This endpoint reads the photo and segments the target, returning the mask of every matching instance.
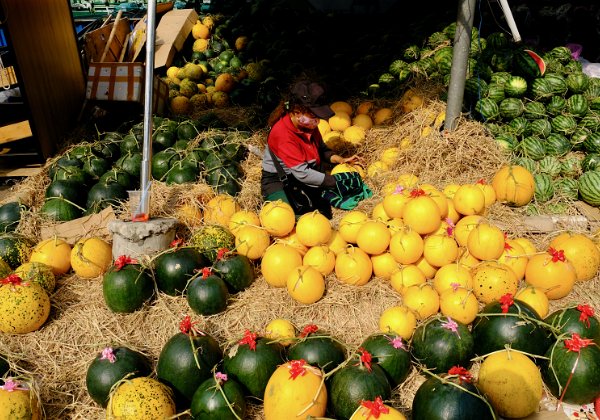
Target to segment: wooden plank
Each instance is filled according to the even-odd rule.
[[[33,166],[28,167],[14,168],[0,168],[0,177],[27,177],[37,175],[42,169],[41,165],[37,166]]]
[[[115,23],[111,23],[89,32],[84,36],[85,44],[84,49],[88,63],[93,62],[100,62],[103,53]],[[114,37],[114,42],[110,43],[109,51],[106,57],[106,61],[118,61],[119,56],[126,37],[131,30],[128,18],[121,18],[116,25],[116,31]]]
[[[0,127],[0,144],[6,143],[30,137],[32,136],[32,131],[30,126],[29,121],[21,121],[21,122],[10,124]]]
[[[56,150],[59,142],[68,130],[74,127],[85,98],[85,81],[70,8],[68,0],[41,1],[37,0],[1,0],[3,16],[6,16],[7,40],[16,58],[15,66],[20,76],[19,84],[22,86],[31,115],[31,126],[44,158],[50,157]]]

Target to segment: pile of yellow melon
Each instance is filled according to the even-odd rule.
[[[320,300],[327,291],[327,276],[334,273],[336,281],[355,286],[365,285],[375,277],[390,282],[391,287],[402,297],[402,305],[388,308],[381,315],[380,330],[409,339],[418,321],[440,312],[468,325],[474,320],[481,304],[489,303],[508,293],[528,303],[543,317],[548,314],[548,299],[559,299],[568,295],[576,281],[586,281],[593,278],[600,267],[600,251],[590,238],[581,234],[564,233],[553,239],[547,250],[536,250],[530,240],[522,237],[510,237],[486,218],[491,205],[498,201],[522,206],[532,199],[534,190],[531,174],[521,167],[506,167],[499,170],[490,184],[483,181],[458,185],[453,183],[440,190],[431,184],[421,183],[414,174],[404,174],[396,181],[386,185],[384,198],[374,206],[371,214],[358,210],[346,212],[336,226],[318,212],[305,214],[296,219],[290,206],[282,201],[266,202],[258,213],[240,208],[233,198],[220,195],[221,209],[228,209],[227,214],[220,213],[219,223],[228,225],[236,239],[236,251],[259,262],[265,281],[273,287],[285,287],[292,298],[303,304],[311,304]]]

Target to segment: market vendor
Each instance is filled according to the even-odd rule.
[[[326,146],[318,128],[319,119],[327,120],[335,114],[326,102],[324,86],[318,82],[303,81],[294,83],[288,95],[271,115],[269,119],[270,130],[263,157],[261,187],[262,194],[265,201],[281,200],[292,205],[297,215],[317,209],[330,219],[332,215],[330,202],[322,196],[323,190],[336,188],[336,178],[326,173],[326,164],[358,163],[362,160],[356,155],[345,158],[336,154]],[[311,205],[301,208],[302,203]],[[284,192],[284,182],[288,184]]]

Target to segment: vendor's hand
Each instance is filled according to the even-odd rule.
[[[362,162],[362,158],[359,156],[355,154],[347,158],[342,158],[342,163],[359,164],[363,163]]]

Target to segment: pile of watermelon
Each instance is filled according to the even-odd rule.
[[[143,135],[143,121],[121,131],[104,132],[96,142],[81,142],[57,158],[49,167],[48,174],[50,182],[46,189],[44,202],[39,213],[52,220],[62,222],[98,212],[109,206],[117,207],[128,198],[128,191],[139,189],[142,159]],[[245,139],[251,134],[239,130],[223,128],[214,128],[216,120],[199,119],[195,120],[185,119],[179,121],[167,118],[153,117],[152,149],[151,172],[154,179],[171,185],[204,181],[218,193],[235,194],[240,191],[240,180],[243,174],[239,164],[246,157]]]
[[[590,77],[582,72],[582,63],[572,58],[570,48],[557,46],[539,55],[523,46],[514,44],[504,33],[494,32],[484,37],[473,27],[464,95],[464,112],[481,121],[498,142],[512,157],[513,161],[527,168],[534,174],[536,183],[536,203],[577,200],[579,198],[593,206],[600,205],[600,126],[600,79]],[[453,44],[456,27],[454,23],[430,35],[422,47],[414,45],[405,48],[402,57],[391,62],[388,72],[381,75],[378,83],[371,86],[371,91],[386,95],[404,89],[418,77],[449,86],[453,52]]]

